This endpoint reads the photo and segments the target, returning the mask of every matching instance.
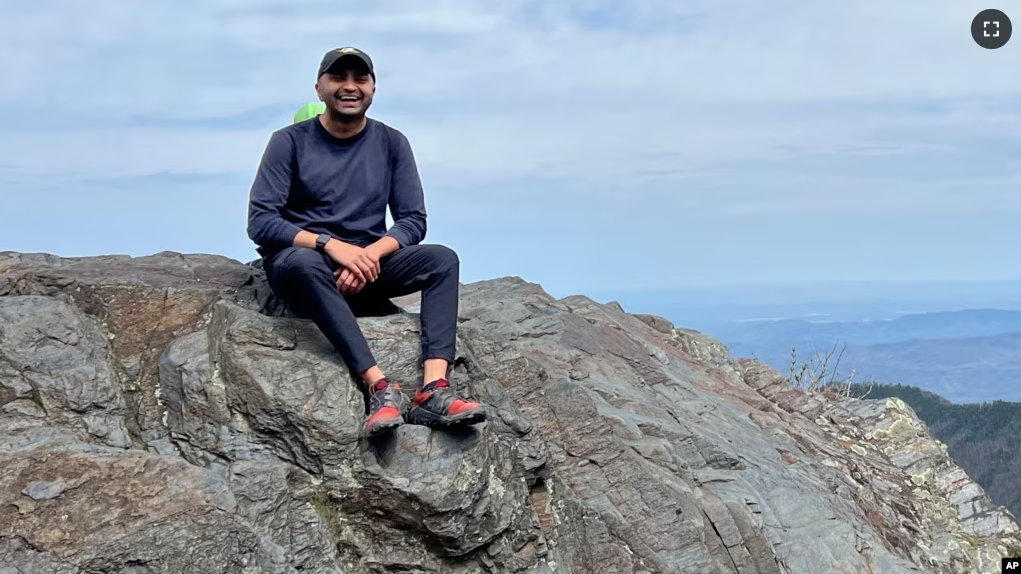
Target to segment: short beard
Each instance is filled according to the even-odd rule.
[[[346,114],[333,107],[327,106],[327,112],[332,122],[343,125],[352,125],[357,124],[363,121],[372,102],[368,102],[361,111],[361,112],[355,115]]]

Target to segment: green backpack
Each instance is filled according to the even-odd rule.
[[[312,102],[304,105],[295,112],[293,121],[296,123],[313,118],[324,112],[326,108],[324,102]]]

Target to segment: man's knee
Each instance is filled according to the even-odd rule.
[[[273,274],[278,280],[285,281],[313,277],[324,273],[329,274],[331,271],[320,253],[312,249],[295,247],[285,249],[273,258],[270,265],[271,269],[267,269],[267,274]]]
[[[444,245],[434,244],[422,246],[428,254],[433,269],[437,271],[459,270],[459,258],[456,252],[452,249]]]

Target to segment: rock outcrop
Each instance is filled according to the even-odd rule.
[[[293,317],[270,293],[259,270],[221,257],[164,253],[149,257],[64,258],[4,252],[0,261],[0,574],[13,573],[522,573],[999,573],[1000,558],[1021,551],[1019,524],[961,471],[908,407],[898,400],[868,401],[791,390],[779,374],[753,361],[733,359],[723,344],[654,316],[637,315],[578,296],[558,300],[516,277],[462,286],[457,360],[451,379],[464,393],[487,404],[489,420],[469,431],[445,432],[407,424],[387,438],[367,442],[359,435],[366,399],[312,322]],[[418,380],[419,327],[413,301],[402,314],[360,320],[377,358],[393,379]]]

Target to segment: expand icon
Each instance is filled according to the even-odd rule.
[[[1012,31],[1012,25],[1010,20],[1004,12],[994,9],[987,9],[976,15],[971,24],[971,31],[973,38],[978,45],[987,49],[997,49],[1003,46],[1009,41]]]

